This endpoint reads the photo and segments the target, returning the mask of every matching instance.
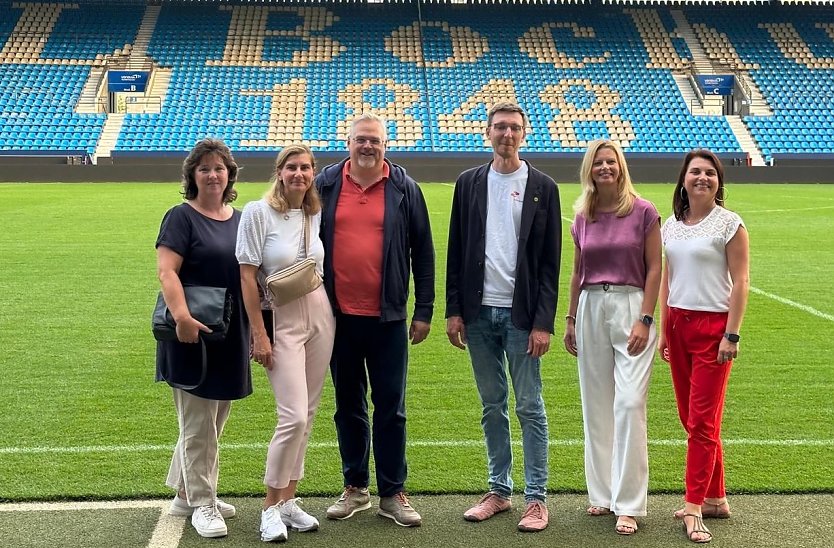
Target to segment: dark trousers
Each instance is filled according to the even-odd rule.
[[[334,417],[342,462],[345,486],[365,487],[369,485],[369,463],[371,435],[366,394],[370,382],[372,403],[374,407],[372,433],[378,492],[381,497],[391,496],[403,490],[407,469],[405,455],[406,435],[405,393],[407,373],[407,330],[405,321],[380,322],[379,318],[337,313],[335,341],[331,369],[335,389],[336,411]]]

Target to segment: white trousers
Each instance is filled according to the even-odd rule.
[[[189,506],[201,506],[213,504],[216,497],[219,468],[218,441],[230,411],[231,401],[204,399],[177,388],[173,389],[174,402],[177,413],[180,433],[174,451],[167,478],[166,484],[178,491],[184,490]]]
[[[648,467],[647,432],[647,399],[657,335],[655,326],[651,325],[647,346],[639,355],[631,356],[627,350],[628,338],[634,323],[641,315],[643,291],[637,287],[605,285],[582,288],[579,299],[576,320],[579,380],[582,405],[585,441],[585,472],[590,504],[611,509],[616,515],[645,516],[647,512]]]

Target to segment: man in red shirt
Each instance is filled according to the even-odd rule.
[[[433,309],[435,276],[433,244],[427,208],[419,187],[403,168],[385,159],[386,141],[386,123],[375,114],[365,113],[353,120],[347,143],[350,155],[348,159],[323,169],[315,180],[323,202],[321,236],[325,250],[324,284],[336,315],[336,333],[331,367],[336,399],[335,420],[342,462],[345,489],[338,501],[326,511],[329,519],[346,519],[371,505],[368,491],[371,432],[366,395],[370,383],[373,406],[373,441],[377,485],[380,497],[379,514],[405,526],[421,526],[421,518],[403,493],[407,470],[405,455],[405,392],[408,355],[407,341],[417,345],[428,336]],[[415,305],[410,326],[406,327],[410,275],[414,280]]]

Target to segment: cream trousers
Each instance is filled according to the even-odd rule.
[[[576,318],[576,330],[579,378],[585,437],[585,472],[590,504],[611,509],[616,515],[645,516],[647,511],[648,465],[647,434],[647,398],[657,337],[655,325],[651,325],[647,347],[637,356],[629,355],[627,349],[628,338],[635,321],[641,317],[643,291],[637,287],[604,285],[583,288],[580,294]]]
[[[204,399],[177,388],[173,389],[174,402],[177,413],[180,433],[175,447],[168,474],[166,484],[178,491],[184,490],[189,507],[212,505],[216,497],[219,467],[218,441],[230,412],[231,402],[227,401]]]

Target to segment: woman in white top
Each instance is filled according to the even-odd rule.
[[[739,350],[739,332],[746,306],[749,283],[749,243],[747,231],[740,217],[723,207],[725,195],[721,162],[711,151],[701,149],[692,151],[686,157],[677,182],[673,199],[674,218],[669,218],[661,229],[666,259],[661,282],[661,332],[658,343],[661,356],[670,366],[680,419],[688,435],[685,481],[685,507],[675,513],[675,518],[682,519],[688,540],[698,543],[710,542],[712,535],[702,522],[704,517],[725,518],[731,515],[725,492],[723,457],[720,433],[726,389],[732,363]]]
[[[303,476],[305,451],[330,360],[335,330],[334,316],[323,286],[293,301],[272,308],[274,312],[274,343],[271,344],[264,325],[258,288],[270,274],[289,266],[306,256],[314,257],[321,275],[324,252],[319,236],[321,203],[313,182],[315,167],[313,154],[307,146],[299,144],[285,147],[277,157],[271,186],[262,200],[248,203],[244,209],[238,233],[236,254],[240,265],[242,290],[253,337],[252,357],[265,367],[276,399],[278,423],[268,449],[264,482],[267,489],[261,520],[261,537],[263,541],[287,540],[287,526],[303,532],[318,529],[319,522],[300,508],[296,492],[297,483]],[[305,223],[309,225],[309,241],[305,242]]]

